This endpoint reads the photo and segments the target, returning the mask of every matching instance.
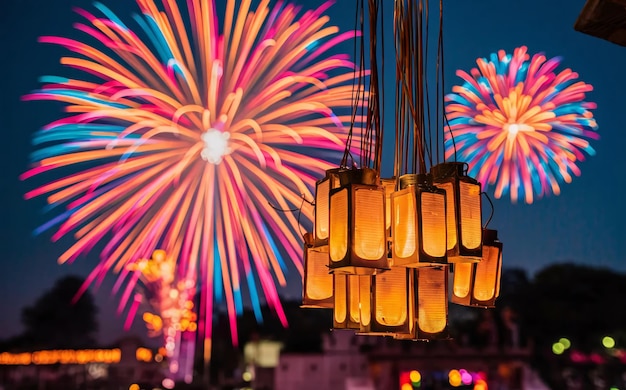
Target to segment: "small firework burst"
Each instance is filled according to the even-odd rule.
[[[595,109],[596,104],[585,101],[585,94],[593,90],[593,86],[577,80],[578,74],[569,69],[555,73],[562,59],[558,58],[547,59],[543,54],[528,55],[526,47],[519,47],[511,55],[502,50],[488,59],[480,58],[476,61],[479,68],[473,68],[469,74],[461,70],[456,73],[465,82],[453,88],[452,93],[446,96],[446,113],[449,124],[446,130],[446,158],[454,157],[469,164],[470,173],[486,186],[495,185],[495,197],[499,198],[509,193],[512,203],[521,198],[528,204],[543,196],[560,193],[560,183],[571,183],[572,175],[579,176],[581,172],[577,163],[584,160],[586,155],[595,155],[588,139],[598,139],[597,125],[590,110]]]

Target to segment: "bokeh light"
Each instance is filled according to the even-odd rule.
[[[569,339],[565,338],[560,338],[558,342],[561,344],[562,344],[565,349],[569,349],[571,347],[571,343]]]
[[[557,342],[552,345],[552,350],[554,354],[559,355],[564,354],[562,353],[566,350],[565,349],[564,345],[559,342]]]
[[[609,336],[605,336],[602,340],[602,343],[604,347],[608,349],[613,348],[614,348],[616,344],[615,339]]]
[[[412,370],[409,375],[410,379],[413,384],[416,384],[420,382],[421,380],[421,374],[420,372],[416,370]]]
[[[471,374],[465,370],[460,370],[462,384],[466,385],[470,385],[472,383],[473,379]]]
[[[462,383],[462,376],[461,374],[458,370],[454,369],[449,372],[448,377],[450,385],[456,387],[460,386]]]
[[[474,390],[488,390],[488,386],[486,381],[482,379],[478,379],[475,384],[474,386]]]
[[[175,385],[175,381],[170,378],[164,378],[162,382],[162,386],[167,389],[173,389]]]

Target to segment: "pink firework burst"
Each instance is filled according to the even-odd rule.
[[[486,186],[495,185],[495,197],[499,198],[509,193],[512,203],[521,198],[528,204],[545,195],[560,194],[560,183],[571,183],[572,175],[579,176],[581,172],[577,164],[585,159],[585,155],[595,155],[588,139],[598,139],[597,124],[590,110],[596,108],[596,104],[585,101],[586,93],[593,91],[593,86],[577,80],[579,75],[568,68],[556,73],[561,58],[548,59],[542,54],[528,55],[526,47],[519,47],[511,55],[502,50],[488,59],[482,58],[477,59],[478,68],[473,68],[469,74],[461,70],[456,73],[465,83],[453,87],[452,93],[446,96],[446,115],[449,121],[446,131],[446,158],[454,157],[469,164],[469,173]]]
[[[99,262],[87,282],[98,282],[110,271],[119,272],[117,287],[123,291],[120,306],[125,308],[140,277],[139,267],[128,267],[160,249],[176,260],[175,272],[179,280],[193,280],[201,296],[199,329],[210,339],[214,302],[225,302],[229,315],[233,342],[237,342],[236,315],[242,312],[246,292],[259,319],[263,300],[286,322],[277,287],[286,285],[289,265],[301,273],[301,227],[312,219],[312,208],[303,208],[301,220],[296,213],[282,213],[276,209],[297,209],[312,196],[315,180],[340,161],[347,137],[346,125],[351,121],[354,67],[347,54],[338,53],[337,45],[355,36],[353,32],[340,33],[324,14],[331,2],[309,11],[281,2],[271,6],[264,0],[254,9],[249,0],[226,0],[221,32],[215,0],[163,1],[160,7],[154,0],[137,0],[141,13],[135,17],[136,33],[102,3],[96,3],[97,15],[84,10],[76,10],[87,21],[75,25],[95,46],[64,37],[41,37],[42,42],[60,45],[73,53],[60,60],[75,78],[46,76],[43,87],[25,98],[65,102],[67,115],[45,127],[34,136],[33,168],[23,175],[25,179],[48,172],[58,175],[53,181],[29,192],[27,198],[46,195],[49,204],[64,205],[67,209],[37,231],[56,228],[53,240],[72,233],[77,240],[58,260],[69,263],[104,242]]]

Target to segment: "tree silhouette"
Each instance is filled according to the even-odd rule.
[[[615,333],[626,328],[626,313],[618,305],[626,300],[626,275],[607,269],[571,264],[557,264],[545,268],[535,275],[527,300],[529,304],[527,317],[531,329],[539,343],[553,343],[560,337],[568,337],[576,340],[583,349],[597,347],[602,336]]]
[[[23,347],[43,349],[78,348],[93,347],[95,343],[95,336],[98,330],[98,324],[96,318],[97,311],[92,294],[88,290],[75,301],[76,294],[84,281],[81,277],[73,276],[67,276],[57,281],[52,289],[44,293],[32,306],[24,308],[22,312],[22,322],[25,328],[25,332],[21,338]]]

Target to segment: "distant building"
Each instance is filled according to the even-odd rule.
[[[134,383],[144,388],[150,388],[159,387],[164,377],[159,357],[150,349],[142,347],[139,339],[131,338],[122,339],[111,348],[101,349],[33,351],[29,352],[0,352],[0,389],[7,390],[30,388],[41,390],[65,390],[86,388],[96,390],[127,389]]]
[[[344,390],[384,390],[403,389],[403,379],[414,389],[450,389],[455,388],[474,389],[476,384],[484,382],[489,390],[541,390],[547,388],[529,366],[531,349],[511,346],[500,347],[492,343],[484,348],[462,347],[452,341],[424,342],[399,341],[389,338],[358,336],[352,332],[335,331],[325,335],[323,352],[311,354],[293,353],[282,353],[274,376],[275,390],[319,390],[323,389]],[[410,377],[420,380],[414,383],[408,383]]]
[[[365,339],[355,335],[351,332],[338,331],[327,334],[324,338],[323,353],[319,354],[300,354],[285,353],[281,354],[279,363],[275,373],[275,390],[289,390],[293,389],[306,390],[336,389],[357,390],[376,390],[371,379],[367,355],[360,352],[361,341]]]

